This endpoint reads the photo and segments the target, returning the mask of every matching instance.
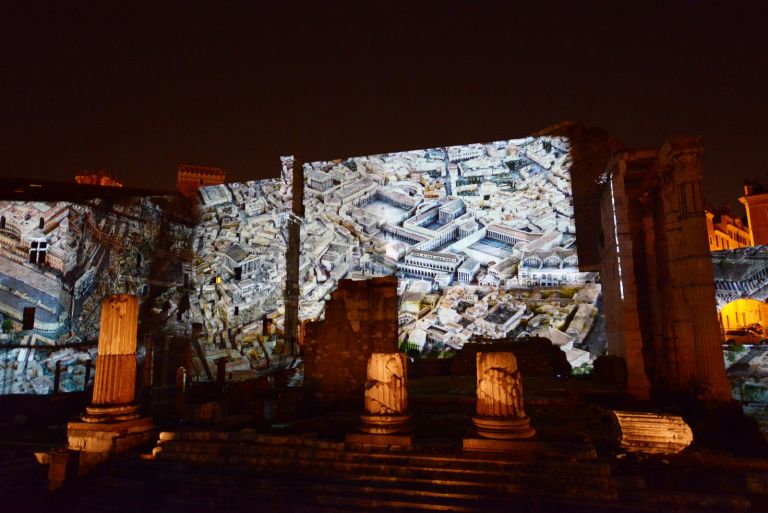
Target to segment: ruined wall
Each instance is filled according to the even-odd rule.
[[[311,389],[316,399],[324,405],[350,401],[362,401],[367,361],[372,352],[397,352],[398,321],[397,316],[397,280],[395,276],[388,276],[363,281],[341,280],[330,301],[326,304],[324,321],[306,324],[302,348],[305,370],[305,385]]]

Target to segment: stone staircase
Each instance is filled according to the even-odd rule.
[[[714,483],[707,465],[681,461],[598,458],[594,448],[587,445],[541,445],[537,459],[481,453],[472,454],[421,445],[409,452],[345,446],[342,442],[316,439],[310,436],[271,435],[248,432],[189,431],[163,434],[152,460],[130,455],[117,459],[70,487],[72,511],[213,512],[235,511],[320,512],[375,510],[380,511],[588,511],[592,512],[711,511],[767,511],[768,466],[717,473],[722,481]]]

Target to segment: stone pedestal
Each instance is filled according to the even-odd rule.
[[[410,423],[407,400],[407,357],[405,353],[373,353],[368,360],[364,400],[364,413],[361,417],[360,430],[364,433],[348,434],[346,438],[347,443],[354,444],[386,446],[412,446],[412,437],[408,434]]]
[[[522,379],[514,355],[508,352],[495,352],[476,354],[477,372],[477,415],[472,418],[479,438],[469,438],[464,440],[464,450],[504,452],[528,452],[535,451],[535,443],[522,441],[535,437],[535,430],[530,424],[530,420],[524,410]]]
[[[110,453],[119,452],[152,439],[153,423],[151,417],[142,417],[135,401],[138,300],[134,295],[113,295],[105,298],[102,305],[97,363],[92,403],[78,421],[68,423],[68,445],[71,450],[80,451],[80,475],[106,459]]]
[[[49,491],[55,491],[59,489],[63,486],[66,476],[67,462],[68,464],[70,453],[66,448],[63,448],[52,451],[48,456],[48,487]]]

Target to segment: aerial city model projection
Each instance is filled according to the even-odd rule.
[[[445,357],[469,341],[536,335],[546,337],[564,350],[573,368],[590,362],[604,347],[603,333],[593,333],[594,341],[587,341],[598,314],[600,291],[597,274],[579,272],[569,170],[570,160],[568,140],[556,137],[531,137],[522,139],[394,153],[304,164],[304,196],[305,216],[301,232],[300,285],[300,320],[321,320],[325,303],[340,280],[396,274],[399,279],[400,348],[423,357]],[[201,188],[200,220],[194,235],[195,274],[189,321],[202,324],[202,345],[209,369],[217,358],[227,358],[227,376],[253,376],[275,363],[273,330],[281,331],[284,315],[285,254],[287,247],[286,223],[291,211],[292,158],[284,158],[282,178]]]
[[[573,368],[588,364],[606,348],[600,313],[600,284],[596,273],[579,272],[569,168],[569,142],[563,137],[531,137],[522,139],[385,154],[304,164],[303,196],[305,215],[301,225],[299,272],[299,321],[309,322],[323,319],[325,304],[342,279],[362,280],[391,274],[398,276],[399,346],[412,357],[449,357],[466,343],[540,335],[562,349]],[[300,366],[300,359],[286,360],[284,339],[288,228],[292,213],[293,158],[285,157],[280,178],[201,187],[192,215],[181,197],[135,197],[115,202],[96,199],[84,203],[0,201],[0,304],[4,341],[0,358],[0,388],[7,393],[51,393],[57,364],[61,375],[59,391],[82,390],[94,357],[101,299],[107,294],[128,293],[142,297],[139,334],[167,347],[170,341],[187,340],[193,380],[212,380],[221,369],[229,381],[259,377],[285,365]]]
[[[158,290],[155,299],[164,304],[179,304],[183,292],[173,284],[182,284],[182,257],[186,254],[191,228],[171,221],[167,199],[139,197],[108,205],[98,199],[86,204],[60,202],[24,202],[0,201],[0,312],[3,318],[0,352],[0,393],[48,393],[52,391],[56,365],[61,369],[60,391],[83,390],[88,368],[95,358],[95,346],[98,336],[101,302],[104,296],[117,293],[131,293],[147,298],[152,280]],[[174,323],[163,323],[163,330],[185,330]]]

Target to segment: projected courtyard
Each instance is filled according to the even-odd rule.
[[[399,346],[413,357],[447,357],[469,342],[528,336],[544,336],[562,349],[573,367],[590,363],[605,348],[600,309],[600,287],[598,274],[579,272],[570,181],[569,141],[555,137],[528,138],[376,155],[303,164],[305,217],[301,220],[299,272],[299,318],[302,323],[322,320],[325,306],[341,279],[363,280],[384,275],[398,276]],[[63,359],[66,371],[60,389],[81,391],[98,332],[99,304],[105,294],[127,292],[142,297],[141,332],[157,341],[191,340],[192,379],[211,381],[222,368],[228,381],[264,376],[285,364],[283,339],[285,316],[286,256],[292,207],[293,158],[285,157],[280,178],[201,187],[194,218],[180,224],[168,198],[141,197],[109,205],[97,200],[88,204],[3,202],[0,206],[0,307],[3,317],[5,348],[1,363],[3,391],[14,393],[49,393],[57,359]],[[34,309],[32,329],[23,325],[25,312]]]
[[[325,303],[341,279],[363,280],[375,276],[396,274],[399,279],[400,347],[423,356],[447,356],[471,340],[535,335],[547,337],[563,349],[574,367],[590,362],[605,343],[597,341],[590,354],[586,341],[598,316],[600,289],[597,274],[579,272],[569,170],[570,158],[568,140],[553,137],[531,138],[385,154],[304,164],[304,218],[301,233],[300,280],[300,321],[322,320]],[[194,235],[195,263],[189,320],[202,326],[200,342],[206,362],[195,360],[198,373],[225,357],[227,376],[234,379],[263,375],[276,363],[277,335],[283,331],[287,240],[286,222],[291,208],[292,158],[283,158],[282,178],[201,188],[200,218]]]
[[[316,257],[319,265],[307,266],[304,281],[307,285],[305,317],[311,317],[317,313],[317,303],[340,277],[356,279],[394,273],[399,277],[401,342],[421,354],[437,356],[461,348],[469,339],[545,335],[564,348],[573,366],[590,361],[590,354],[576,347],[584,342],[596,317],[600,290],[596,274],[579,272],[575,244],[576,237],[570,181],[569,142],[563,138],[541,137],[393,153],[304,165],[307,238],[303,238],[304,254]],[[322,284],[321,295],[309,290]]]

